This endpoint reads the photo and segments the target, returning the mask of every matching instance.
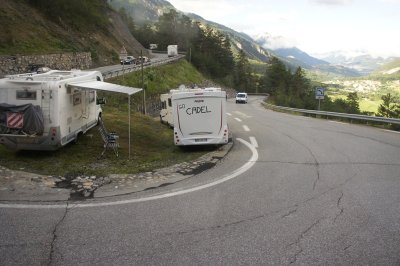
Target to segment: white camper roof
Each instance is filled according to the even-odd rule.
[[[83,77],[88,77],[88,78],[92,77],[96,75],[101,75],[101,73],[97,71],[88,71],[74,70],[66,71],[56,70],[52,70],[44,73],[26,73],[13,75],[9,75],[5,76],[10,80],[17,81],[27,81],[38,82],[55,81],[71,79]]]
[[[113,92],[124,93],[130,95],[134,94],[143,90],[140,88],[136,88],[124,86],[119,85],[100,81],[84,81],[82,82],[76,82],[68,83],[69,88],[70,87],[74,87],[82,89],[89,89],[106,91]]]
[[[220,92],[221,90],[221,88],[215,87],[209,87],[203,88],[199,87],[193,88],[187,87],[184,85],[180,85],[178,89],[171,89],[170,92],[172,94],[176,93],[191,92]]]

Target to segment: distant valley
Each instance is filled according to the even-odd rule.
[[[336,65],[340,65],[357,71],[363,75],[368,75],[383,66],[395,60],[397,58],[391,57],[386,58],[378,57],[368,54],[368,52],[362,51],[349,52],[343,51],[334,51],[332,52],[323,54],[319,54],[315,55],[317,57],[332,64]]]
[[[209,21],[194,13],[185,13],[185,15],[196,21],[209,26],[218,30],[229,36],[232,42],[232,48],[235,52],[242,48],[250,59],[265,63],[268,63],[272,56],[277,57],[293,70],[300,66],[309,71],[314,71],[322,76],[333,77],[355,77],[369,75],[384,64],[391,62],[394,58],[377,58],[366,53],[350,54],[339,51],[321,55],[314,54],[310,51],[305,52],[293,46],[290,41],[281,36],[273,36],[267,33],[252,37],[244,33],[236,31],[230,28],[212,21]],[[160,15],[172,9],[177,9],[167,1],[163,0],[137,0],[133,1],[123,0],[113,0],[108,3],[117,10],[124,8],[128,14],[132,16],[137,24],[155,23]]]

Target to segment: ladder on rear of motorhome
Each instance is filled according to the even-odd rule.
[[[47,123],[50,124],[52,123],[51,116],[51,101],[53,98],[53,94],[52,90],[48,86],[47,88],[45,87],[50,85],[46,84],[46,83],[43,84],[42,82],[41,97],[41,107],[43,115],[45,122],[49,122]]]

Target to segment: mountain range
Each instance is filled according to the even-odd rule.
[[[178,12],[184,14],[194,20],[218,30],[229,36],[232,42],[232,48],[234,52],[240,49],[244,50],[250,59],[267,63],[272,56],[278,57],[282,61],[290,68],[294,69],[299,66],[305,69],[320,72],[325,72],[332,75],[347,76],[357,76],[369,74],[383,64],[391,61],[393,59],[376,58],[367,54],[359,55],[356,57],[344,57],[342,53],[336,52],[330,54],[313,56],[293,46],[286,42],[284,37],[276,36],[272,36],[267,33],[263,35],[252,37],[244,33],[236,31],[230,28],[215,22],[207,20],[197,14],[179,12],[170,2],[163,0],[109,0],[109,4],[117,10],[123,7],[138,25],[157,22],[159,16],[171,9],[175,9]]]
[[[171,9],[175,9],[173,5],[165,0],[105,0],[112,8],[89,8],[83,16],[75,13],[62,15],[66,12],[53,8],[55,12],[59,12],[58,16],[47,14],[45,10],[33,8],[34,4],[24,1],[3,0],[0,10],[3,14],[0,19],[5,27],[0,33],[0,54],[29,53],[38,53],[42,51],[53,52],[68,50],[74,51],[85,50],[91,51],[95,63],[101,65],[112,62],[119,52],[119,48],[124,45],[130,54],[137,54],[145,48],[136,40],[115,10],[122,8],[133,18],[135,24],[140,25],[157,23],[160,16]],[[233,52],[237,53],[238,49],[243,49],[253,63],[255,61],[268,63],[271,57],[277,57],[285,63],[291,70],[300,66],[305,69],[335,75],[356,76],[369,73],[394,59],[377,58],[364,54],[358,54],[354,56],[345,55],[339,52],[322,55],[311,55],[293,46],[282,37],[272,36],[268,34],[253,37],[241,32],[236,31],[221,24],[209,21],[193,13],[184,13],[187,17],[218,30],[230,37]],[[86,23],[85,20],[95,20],[102,17],[106,18],[102,20],[103,26],[93,26],[94,23]],[[73,8],[79,8],[82,4],[75,4]],[[264,71],[262,67],[258,67],[259,71]],[[392,72],[393,67],[387,71]],[[31,16],[25,16],[28,12]],[[258,63],[253,65],[262,66]],[[35,25],[42,25],[36,28]]]
[[[339,75],[352,76],[369,75],[377,69],[395,60],[394,56],[387,58],[373,56],[366,51],[335,51],[327,53],[310,55],[296,47],[292,46],[291,41],[281,36],[273,36],[267,33],[265,33],[254,37],[254,40],[265,48],[269,48],[278,55],[280,59],[302,67],[306,69],[321,71]]]
[[[391,62],[396,59],[394,57],[390,57],[386,58],[374,56],[370,54],[366,51],[332,51],[332,52],[321,54],[316,54],[315,56],[330,63],[331,64],[340,65],[357,71],[363,75],[367,75],[382,67],[382,66]]]

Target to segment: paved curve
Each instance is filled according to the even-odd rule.
[[[189,193],[145,202],[133,202],[119,205],[85,208],[76,208],[70,205],[64,209],[0,209],[0,265],[77,265],[81,264],[114,265],[237,265],[245,264],[306,265],[370,264],[375,265],[400,265],[400,134],[362,126],[344,124],[273,112],[260,107],[260,99],[255,97],[247,104],[228,104],[230,126],[236,138],[243,139],[257,147],[258,157],[251,169],[225,182]],[[137,194],[137,198],[161,195],[203,185],[217,180],[248,162],[252,155],[251,151],[242,141],[236,141],[232,150],[218,166],[193,178],[174,185]],[[113,201],[131,200],[131,196],[114,198]]]

